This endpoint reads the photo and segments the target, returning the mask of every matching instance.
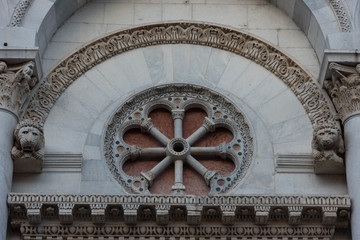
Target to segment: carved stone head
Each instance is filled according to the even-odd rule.
[[[328,125],[324,125],[315,129],[314,139],[321,150],[328,150],[332,149],[338,144],[340,136],[340,130],[334,126]]]
[[[39,124],[29,121],[24,121],[20,123],[18,127],[15,131],[15,135],[16,141],[20,146],[23,152],[26,153],[32,153],[37,151],[42,147],[43,143],[43,132],[42,134],[41,127],[37,125]]]

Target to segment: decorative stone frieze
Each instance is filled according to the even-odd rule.
[[[209,224],[198,226],[185,226],[181,224],[170,226],[158,226],[151,224],[144,226],[129,226],[121,224],[108,224],[105,226],[100,226],[89,224],[75,224],[71,226],[66,226],[54,224],[47,224],[36,226],[25,224],[21,224],[21,235],[27,240],[60,240],[64,239],[71,240],[102,240],[106,239],[113,240],[142,240],[146,239],[155,240],[162,240],[166,239],[173,240],[177,239],[184,240],[204,239],[209,240],[223,240],[227,239],[240,240],[258,239],[269,240],[287,239],[288,240],[332,240],[335,232],[335,228],[321,225],[292,226],[284,225],[262,226],[245,225],[233,226],[219,226],[215,224]]]
[[[35,86],[38,81],[36,77],[34,77],[34,62],[31,61],[25,64],[18,66],[8,66],[5,62],[0,60],[0,109],[4,109],[9,111],[19,117],[22,113],[22,108],[25,101],[28,97],[30,95],[31,89]]]
[[[14,133],[15,137],[15,142],[11,152],[12,159],[14,160],[14,167],[17,172],[40,172],[42,171],[44,152],[44,142],[43,127],[37,122],[32,121],[28,120],[24,120],[19,123],[16,128]]]
[[[275,47],[247,33],[232,29],[219,26],[193,22],[172,22],[168,23],[155,24],[130,28],[106,35],[103,37],[89,43],[62,60],[52,71],[47,77],[31,100],[24,118],[31,119],[44,123],[51,109],[57,100],[66,89],[70,85],[84,73],[96,65],[108,59],[113,56],[126,52],[133,49],[162,44],[195,44],[217,48],[237,54],[258,63],[281,79],[291,90],[297,97],[307,113],[311,122],[315,128],[319,125],[335,123],[333,107],[326,98],[315,80],[289,57]]]
[[[253,146],[253,140],[250,132],[250,128],[245,117],[235,105],[215,91],[199,86],[187,84],[172,84],[159,86],[145,90],[133,96],[122,105],[114,115],[109,124],[105,135],[104,152],[108,167],[114,177],[124,188],[128,193],[149,194],[149,188],[157,176],[168,169],[171,164],[175,164],[175,180],[172,194],[185,194],[186,188],[183,183],[183,173],[182,162],[186,163],[199,174],[203,177],[204,181],[209,185],[211,194],[218,194],[225,193],[234,188],[237,183],[243,179],[252,160]],[[177,137],[169,139],[153,125],[149,115],[151,110],[165,107],[172,112],[174,123],[174,131]],[[187,138],[183,138],[182,124],[181,120],[186,111],[192,108],[206,109],[206,116],[202,125]],[[124,141],[123,137],[127,130],[137,128],[157,139],[162,147],[144,148],[128,144]],[[200,147],[194,147],[195,143],[207,133],[216,131],[217,128],[225,128],[229,130],[233,137],[228,143],[224,142],[218,146]],[[199,157],[219,156],[223,159],[227,158],[233,161],[235,168],[231,173],[223,175],[207,168],[198,161]],[[160,161],[153,168],[145,172],[141,172],[139,176],[129,176],[123,171],[122,167],[127,160],[135,161],[139,158],[151,158]]]
[[[329,68],[332,73],[332,78],[324,82],[324,87],[328,92],[332,100],[339,115],[343,122],[351,115],[360,111],[360,64],[357,64],[356,67],[350,67],[342,65],[335,63],[330,63]]]
[[[281,222],[287,225],[299,225],[303,220],[308,223],[317,224],[325,224],[329,226],[347,226],[350,207],[350,200],[348,196],[294,196],[277,195],[257,196],[245,195],[227,196],[159,195],[51,195],[10,193],[8,197],[8,204],[10,211],[10,219],[13,227],[18,227],[20,223],[40,223],[39,220],[47,219],[51,216],[53,220],[57,220],[62,224],[75,224],[79,221],[97,224],[108,224],[115,221],[130,225],[139,224],[143,222],[157,222],[158,226],[171,225],[180,221],[187,226],[196,226],[200,224],[215,223],[220,226],[236,225],[245,221],[250,224],[261,226]],[[29,212],[34,214],[28,216]],[[48,208],[51,213],[49,216]]]

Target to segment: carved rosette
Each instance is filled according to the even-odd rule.
[[[342,65],[335,63],[330,63],[329,68],[332,73],[332,78],[325,81],[324,85],[329,94],[332,99],[336,109],[337,110],[342,121],[346,120],[347,117],[352,114],[360,111],[360,64],[357,64],[356,67],[350,67]]]
[[[22,66],[10,67],[3,61],[0,61],[0,108],[5,109],[13,113],[17,116],[21,115],[22,111],[22,107],[25,101],[30,94],[31,90],[37,82],[37,78],[33,76],[34,74],[34,62],[30,62],[23,65]]]
[[[173,163],[175,167],[175,181],[172,187],[172,194],[184,194],[186,189],[183,183],[183,169],[179,164],[187,164],[201,176],[210,188],[210,194],[222,194],[228,192],[235,187],[237,183],[243,179],[252,160],[253,148],[253,140],[250,132],[250,128],[245,117],[235,105],[215,91],[199,86],[187,84],[171,84],[159,86],[145,90],[133,96],[124,103],[115,114],[108,126],[105,137],[104,152],[108,167],[114,177],[124,188],[128,193],[149,194],[149,188],[160,174],[168,169]],[[161,108],[171,112],[174,123],[175,138],[170,139],[161,132],[153,124],[149,115],[152,110]],[[182,120],[187,110],[200,107],[206,114],[203,123],[196,131],[186,138],[182,134]],[[123,137],[129,129],[137,128],[156,139],[162,147],[144,148],[134,145],[130,145],[125,142]],[[233,161],[235,168],[231,173],[223,175],[207,168],[197,160],[205,156],[217,156],[223,159],[229,159]],[[204,147],[195,147],[196,143],[209,132],[213,132],[220,128],[225,128],[230,131],[233,137],[231,141],[222,143],[218,146]],[[142,158],[153,158],[159,161],[150,171],[141,172],[139,176],[128,176],[121,167],[129,160],[136,161]]]

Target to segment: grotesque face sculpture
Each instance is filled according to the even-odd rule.
[[[18,136],[22,150],[25,152],[31,153],[38,150],[39,147],[38,146],[40,142],[41,135],[40,131],[36,128],[28,126],[20,128],[20,129],[18,133]]]
[[[337,129],[329,128],[322,128],[317,131],[316,138],[317,143],[325,150],[327,150],[331,149],[337,144],[339,137],[339,133]]]

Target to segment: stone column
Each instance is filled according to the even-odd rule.
[[[333,101],[336,109],[343,124],[344,128],[345,151],[346,169],[346,174],[349,193],[352,203],[351,225],[352,227],[352,239],[360,239],[360,176],[360,63],[355,67],[349,67],[334,63],[330,63],[329,68],[332,72],[332,79],[325,81],[324,85]]]
[[[11,190],[13,170],[13,161],[11,157],[11,152],[13,145],[13,140],[14,130],[18,121],[22,106],[24,102],[30,93],[31,87],[35,85],[37,81],[36,79],[32,77],[34,64],[31,62],[20,67],[9,68],[5,62],[0,61],[0,139],[0,239],[6,239],[8,213],[7,204],[7,195]]]

